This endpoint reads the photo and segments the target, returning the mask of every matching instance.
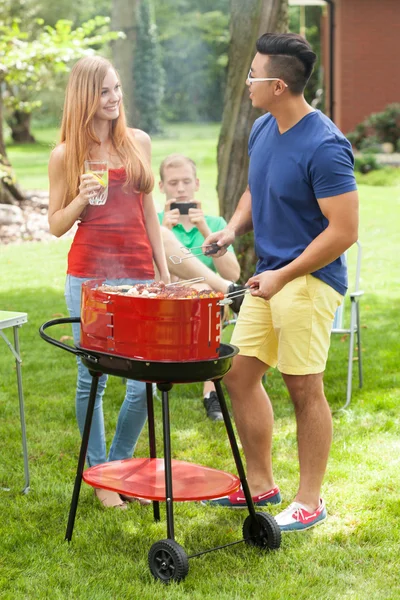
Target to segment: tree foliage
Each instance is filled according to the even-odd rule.
[[[138,9],[136,28],[136,48],[133,66],[134,96],[138,119],[136,125],[149,133],[161,131],[161,107],[164,91],[164,73],[158,40],[157,31],[152,12],[152,6],[149,0],[141,0]]]
[[[155,15],[160,37],[166,81],[163,108],[163,115],[166,120],[179,121],[220,120],[223,108],[223,95],[226,75],[227,51],[229,40],[229,0],[220,0],[196,2],[192,0],[155,0]]]
[[[39,18],[43,19],[47,25],[54,27],[58,20],[68,20],[72,22],[74,29],[98,15],[110,17],[112,0],[76,0],[70,0],[66,2],[63,0],[0,0],[0,14],[2,20],[13,18],[19,18],[23,31],[29,31],[37,29],[35,20]]]
[[[58,75],[69,70],[69,65],[74,61],[87,54],[93,53],[95,47],[100,47],[110,40],[120,36],[117,32],[108,31],[109,18],[98,16],[73,29],[71,21],[63,20],[58,21],[54,27],[45,24],[42,19],[36,19],[36,28],[29,31],[22,31],[19,19],[14,19],[8,23],[4,22],[0,26],[0,61],[3,103],[10,116],[10,126],[13,127],[13,116],[20,114],[29,114],[40,105],[42,101],[37,97],[43,89],[50,89],[56,85]]]
[[[56,85],[57,76],[67,71],[71,62],[83,56],[94,52],[93,48],[102,46],[105,42],[116,38],[120,34],[108,31],[109,17],[96,17],[74,29],[70,21],[59,20],[54,27],[44,24],[43,20],[36,19],[35,26],[28,31],[21,29],[19,19],[13,18],[0,24],[0,195],[0,201],[5,202],[22,199],[22,195],[16,184],[11,166],[7,158],[3,135],[3,103],[7,110],[14,138],[18,136],[20,126],[29,136],[29,120],[31,112],[42,103],[37,97],[44,88],[50,89]],[[30,135],[27,139],[33,139]]]

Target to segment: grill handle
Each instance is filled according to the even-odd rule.
[[[179,249],[187,255],[183,256],[172,255],[168,257],[174,265],[181,264],[183,260],[194,257],[203,256],[210,256],[216,253],[223,248],[226,248],[226,246],[220,246],[216,243],[212,243],[205,246],[197,246],[190,248],[183,246]],[[192,251],[196,250],[196,252]]]
[[[45,330],[51,327],[56,325],[63,324],[80,323],[80,317],[71,317],[69,318],[60,318],[51,320],[44,323],[39,329],[39,333],[42,338],[47,342],[62,349],[72,353],[79,356],[88,355],[75,347],[70,346],[59,341],[51,337],[45,333]]]

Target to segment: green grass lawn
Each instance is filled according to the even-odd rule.
[[[151,509],[133,505],[125,512],[101,509],[88,485],[83,484],[72,544],[65,543],[64,536],[80,440],[74,414],[75,357],[41,341],[37,330],[44,321],[67,313],[62,292],[69,240],[1,247],[0,309],[28,312],[29,322],[20,329],[27,428],[32,487],[28,496],[22,496],[23,468],[14,358],[0,339],[0,488],[7,487],[12,491],[0,491],[0,598],[102,599],[121,598],[148,600],[212,599],[277,600],[396,599],[400,597],[400,438],[399,309],[400,295],[399,254],[400,187],[361,187],[361,240],[363,244],[362,287],[366,292],[361,302],[364,373],[364,387],[359,391],[354,376],[354,391],[349,410],[334,413],[334,440],[323,492],[330,517],[324,525],[304,533],[284,536],[280,551],[264,552],[241,544],[191,560],[189,574],[183,583],[166,587],[153,580],[147,565],[147,553],[154,542],[167,537],[164,506],[160,523],[153,523]],[[223,424],[207,421],[201,401],[201,384],[175,387],[171,395],[172,457],[236,472]],[[240,539],[245,512],[206,508],[196,503],[175,503],[175,539],[190,553]],[[277,372],[268,375],[266,384],[275,409],[274,460],[276,478],[283,494],[284,508],[296,492],[298,477],[295,425],[292,406]],[[167,140],[154,140],[154,156],[159,160],[165,153],[175,150],[197,155],[205,188],[212,190],[215,182],[215,128],[178,128]],[[345,399],[347,342],[339,336],[333,339],[326,377],[326,392],[333,411],[342,405]],[[124,393],[120,378],[110,378],[105,400],[106,429],[109,443]],[[161,405],[155,401],[158,448],[162,455]],[[146,432],[139,441],[136,456],[148,456]],[[55,336],[70,335],[67,326],[56,329]],[[275,506],[268,511],[275,515],[280,509]]]

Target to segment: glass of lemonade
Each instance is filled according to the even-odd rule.
[[[100,185],[101,189],[97,192],[90,198],[89,203],[92,205],[105,205],[108,195],[108,161],[98,161],[94,160],[92,161],[85,161],[84,163],[85,173],[89,173],[93,175]]]

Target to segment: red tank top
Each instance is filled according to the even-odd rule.
[[[152,256],[152,249],[146,232],[143,207],[143,194],[139,192],[123,192],[122,187],[126,179],[125,169],[109,169],[109,179],[108,198],[105,204],[97,206],[88,205],[85,215],[79,223],[68,256],[68,266],[67,273],[77,277],[102,277],[110,279],[122,278],[141,279],[154,279],[154,272]]]

